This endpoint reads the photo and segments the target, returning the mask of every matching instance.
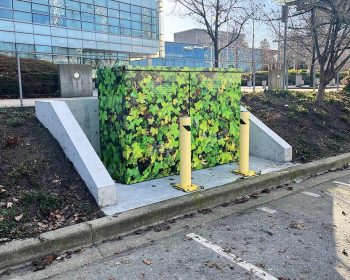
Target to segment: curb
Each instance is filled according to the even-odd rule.
[[[194,211],[206,208],[211,208],[235,200],[236,198],[248,195],[256,191],[278,186],[292,181],[298,178],[303,178],[322,173],[350,165],[350,153],[336,156],[309,163],[288,168],[287,169],[231,183],[218,187],[167,200],[122,213],[115,217],[105,217],[40,234],[38,237],[12,241],[0,246],[0,269],[2,270],[39,258],[55,253],[57,254],[65,251],[88,246],[106,240],[131,233],[138,229],[159,223],[185,214]]]

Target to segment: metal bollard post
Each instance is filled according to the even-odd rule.
[[[185,117],[180,117],[180,184],[174,185],[178,189],[187,192],[198,191],[199,187],[191,183],[191,118],[187,116],[183,116]]]
[[[250,113],[247,111],[241,111],[240,122],[240,150],[239,165],[239,169],[234,173],[247,177],[251,176],[255,176],[257,174],[253,171],[249,171],[249,151],[250,119]]]

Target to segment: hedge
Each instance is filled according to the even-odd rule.
[[[27,59],[21,58],[21,65],[22,87],[24,97],[53,97],[59,95],[59,77],[57,65],[50,62],[32,59]],[[19,98],[19,90],[16,58],[0,55],[0,98]]]
[[[117,67],[98,69],[99,104],[101,145],[101,159],[114,179],[129,184],[179,173],[179,126],[178,122],[181,115],[190,115],[192,119],[192,169],[201,169],[235,161],[238,157],[240,106],[241,93],[240,88],[240,74],[233,71],[226,72],[221,70],[190,68],[146,67]]]
[[[256,74],[256,86],[262,86],[262,81],[267,81],[268,83],[268,71],[257,71]],[[291,86],[295,84],[297,71],[295,70],[289,70],[288,73],[288,82]],[[310,84],[310,76],[308,72],[308,71],[303,69],[298,71],[302,76],[306,86]],[[243,86],[247,86],[248,82],[251,78],[251,73],[245,73],[243,74],[242,75],[242,79],[241,83]],[[346,77],[347,73],[346,71],[341,71],[339,77],[340,77],[340,81],[342,80]],[[317,72],[316,77],[319,77],[319,74]]]

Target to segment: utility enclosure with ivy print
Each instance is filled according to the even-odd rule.
[[[240,101],[241,97],[240,82],[240,74],[233,70],[207,69],[195,68],[140,67],[121,66],[110,68],[102,68],[98,70],[99,111],[101,146],[101,159],[114,179],[123,183],[129,184],[179,173],[180,148],[179,137],[179,116],[188,115],[192,117],[192,169],[201,169],[237,161],[239,148]]]

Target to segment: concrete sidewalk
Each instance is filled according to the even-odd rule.
[[[314,89],[307,86],[301,87],[289,86],[288,90],[296,91],[301,92],[312,92],[313,90]],[[253,91],[253,87],[243,86],[241,88],[242,92],[247,93],[252,93]],[[335,92],[337,91],[337,87],[335,86],[331,86],[333,87],[327,87],[326,92]],[[263,92],[264,90],[262,86],[256,86],[256,92]],[[342,84],[339,88],[340,91],[342,88]],[[316,87],[316,91],[317,93],[317,89]]]

